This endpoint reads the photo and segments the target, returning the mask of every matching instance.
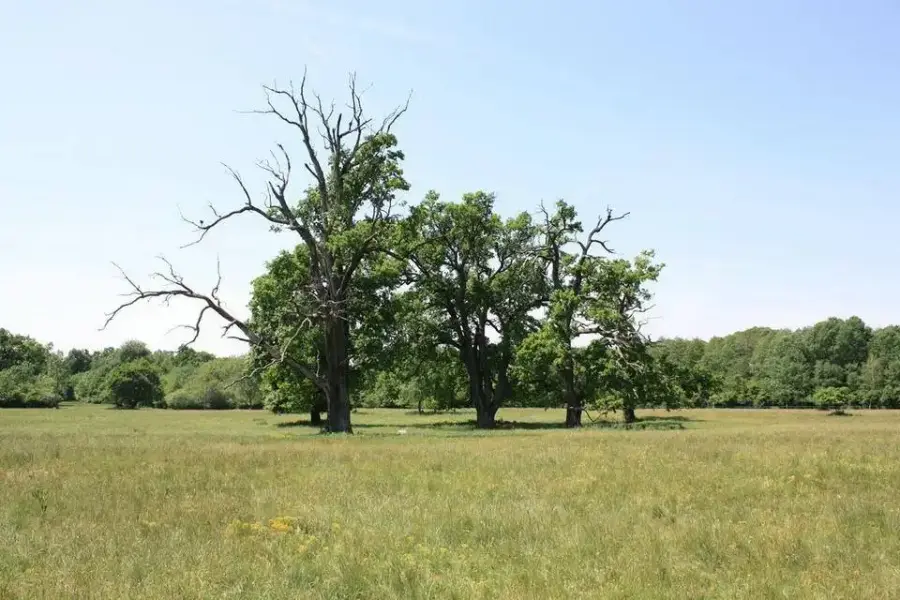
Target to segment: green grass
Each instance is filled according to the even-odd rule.
[[[639,413],[659,417],[654,426],[682,429],[628,431],[603,427],[571,432],[547,426],[562,420],[562,411],[504,409],[499,416],[522,427],[484,434],[465,425],[471,414],[416,416],[400,411],[361,411],[353,416],[358,435],[329,439],[289,417],[260,412],[115,411],[92,405],[50,410],[0,410],[0,598],[510,598],[900,598],[900,412],[863,412],[837,419],[815,411],[699,411]]]

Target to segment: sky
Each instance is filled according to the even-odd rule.
[[[448,200],[475,189],[496,192],[498,209],[507,216],[564,197],[589,222],[608,205],[632,215],[609,231],[610,246],[626,257],[651,247],[666,266],[658,284],[649,332],[657,336],[711,337],[754,326],[801,327],[831,316],[859,316],[872,326],[900,323],[897,228],[900,205],[900,5],[891,1],[764,0],[483,2],[224,0],[0,1],[0,326],[64,349],[113,347],[128,339],[142,339],[155,348],[175,348],[191,336],[172,327],[193,320],[198,308],[188,303],[134,307],[101,332],[106,315],[128,290],[112,262],[143,284],[167,257],[194,287],[210,289],[220,260],[223,299],[233,311],[245,316],[250,282],[277,252],[298,242],[289,233],[273,235],[262,221],[248,218],[210,233],[202,244],[182,249],[195,235],[179,214],[208,219],[207,206],[236,207],[242,200],[223,163],[241,172],[255,191],[264,181],[254,164],[280,142],[296,142],[289,129],[247,111],[263,107],[262,85],[298,80],[307,68],[309,84],[324,96],[344,100],[348,73],[356,71],[369,112],[382,115],[412,94],[409,110],[396,126],[414,203],[433,188]],[[221,339],[218,323],[211,319],[196,347],[230,355],[245,350],[239,343]]]

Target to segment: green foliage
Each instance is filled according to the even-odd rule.
[[[165,379],[166,393],[164,406],[171,409],[229,409],[233,408],[252,409],[262,408],[264,402],[258,379],[247,376],[249,364],[246,357],[229,357],[204,361],[195,366],[183,365],[170,372]]]
[[[444,411],[457,409],[468,405],[468,394],[466,373],[459,359],[443,348],[435,348],[433,353],[424,353],[417,358],[411,358],[405,361],[399,361],[389,370],[375,370],[370,379],[363,382],[360,392],[360,406],[376,408],[415,408],[420,411]]]
[[[842,387],[827,387],[816,389],[812,397],[813,403],[819,408],[825,410],[829,410],[835,413],[841,413],[847,407],[850,395],[847,389]]]
[[[652,296],[647,285],[657,280],[663,266],[654,263],[653,251],[642,252],[633,261],[596,254],[598,248],[610,253],[606,243],[598,237],[607,225],[622,218],[609,210],[586,235],[574,208],[560,200],[553,214],[543,210],[544,222],[540,230],[541,242],[538,247],[544,278],[542,289],[549,298],[545,304],[546,316],[540,329],[532,333],[517,348],[513,374],[518,384],[549,406],[562,405],[567,408],[566,425],[572,427],[580,425],[582,406],[601,398],[608,408],[618,402],[630,418],[636,401],[631,392],[640,386],[627,380],[626,374],[642,372],[645,368],[626,364],[630,355],[645,344],[638,320]],[[594,338],[592,351],[583,351],[577,345],[581,338]]]
[[[28,336],[14,334],[7,330],[0,328],[0,371],[22,365],[34,372],[40,372],[45,368],[50,352],[49,348],[42,345]]]
[[[407,334],[415,353],[430,352],[436,346],[455,351],[468,379],[469,402],[477,410],[479,426],[493,427],[496,410],[513,395],[509,374],[514,348],[537,324],[530,312],[539,306],[542,277],[534,246],[536,230],[527,212],[504,221],[494,210],[494,195],[483,192],[468,193],[458,202],[442,202],[436,192],[430,192],[422,203],[412,209],[399,231],[396,254],[403,259],[406,279],[412,286],[401,295],[408,319]]]
[[[123,343],[118,350],[118,363],[123,364],[128,362],[137,361],[141,359],[149,359],[152,353],[144,342],[137,340],[130,340]]]
[[[112,370],[105,379],[105,384],[108,390],[108,398],[118,408],[132,409],[140,407],[152,407],[161,405],[164,397],[161,381],[156,368],[146,357],[122,363]]]
[[[837,388],[845,391],[847,404],[872,408],[900,407],[900,327],[890,327],[873,331],[858,317],[843,319],[832,318],[799,330],[776,330],[759,327],[708,340],[663,340],[655,345],[654,352],[677,364],[681,381],[693,379],[709,392],[706,400],[702,395],[692,404],[714,406],[801,407],[818,405],[823,393],[829,398]]]
[[[16,365],[0,371],[0,408],[56,408],[63,399],[57,390],[53,378],[45,374],[35,374],[32,368],[26,365]]]

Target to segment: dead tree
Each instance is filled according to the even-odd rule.
[[[188,286],[167,261],[168,272],[153,275],[165,285],[158,289],[144,289],[125,276],[132,289],[129,300],[108,314],[107,325],[121,310],[145,299],[183,297],[198,301],[202,307],[195,325],[190,326],[196,339],[205,313],[214,312],[226,322],[224,334],[259,347],[276,362],[282,362],[313,382],[327,400],[327,431],[351,433],[349,382],[349,342],[348,301],[354,292],[355,276],[361,264],[377,250],[378,243],[393,217],[392,208],[396,192],[408,190],[400,165],[404,157],[390,129],[409,105],[400,106],[378,124],[365,115],[354,75],[350,77],[348,112],[336,111],[333,103],[326,107],[318,95],[306,90],[306,74],[298,87],[264,86],[267,108],[251,112],[275,117],[294,131],[302,142],[303,169],[313,179],[292,196],[293,163],[287,150],[280,143],[270,159],[257,164],[269,177],[260,204],[256,201],[239,173],[226,166],[242,193],[243,204],[224,213],[211,206],[212,221],[183,219],[194,226],[199,235],[192,245],[203,240],[209,232],[238,215],[250,214],[268,223],[274,231],[292,230],[309,251],[310,284],[297,292],[305,297],[312,308],[297,328],[314,327],[321,329],[325,345],[324,370],[290,357],[285,340],[269,339],[254,330],[252,324],[238,318],[224,308],[218,298],[218,286],[209,294],[200,293]]]

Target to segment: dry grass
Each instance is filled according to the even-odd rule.
[[[525,428],[488,434],[472,433],[465,426],[431,423],[469,419],[469,414],[416,417],[399,411],[368,411],[355,415],[358,436],[323,439],[307,427],[278,426],[292,420],[263,413],[122,412],[89,406],[57,410],[0,411],[0,598],[581,598],[900,598],[900,413],[870,412],[839,419],[816,412],[756,411],[694,411],[657,415],[686,426],[681,430],[592,430],[569,432],[540,425],[562,419],[560,411],[503,410],[500,416],[527,424]]]

